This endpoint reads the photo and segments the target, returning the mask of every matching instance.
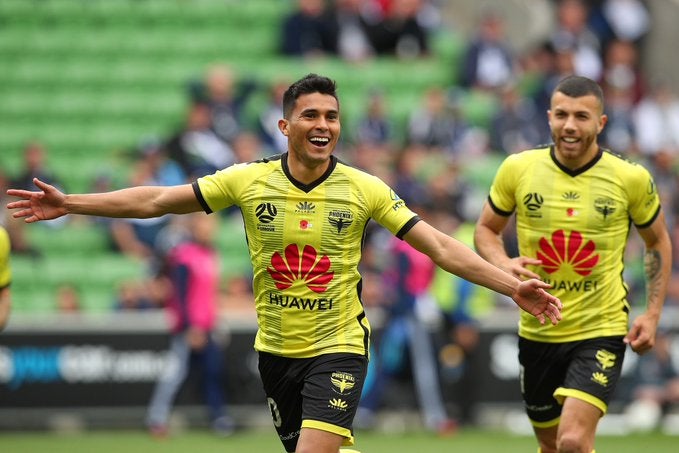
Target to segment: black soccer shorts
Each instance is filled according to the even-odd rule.
[[[302,427],[314,428],[334,433],[345,437],[344,445],[353,445],[353,432],[352,423],[357,410],[368,367],[367,357],[355,354],[339,353],[327,354],[312,358],[296,359],[282,357],[262,352],[259,356],[259,370],[274,424],[280,439],[287,451],[294,451]]]
[[[605,413],[621,374],[626,345],[622,342],[623,336],[597,338],[565,343],[548,343],[532,341],[519,337],[519,360],[521,367],[521,389],[527,414],[533,425],[539,427],[547,427],[556,425],[560,416],[564,397],[573,397],[589,402]]]

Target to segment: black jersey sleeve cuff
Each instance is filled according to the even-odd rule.
[[[657,210],[656,211],[649,221],[648,221],[643,224],[639,225],[635,224],[636,227],[640,229],[646,228],[653,224],[653,223],[657,218],[660,214],[661,206],[658,206]]]
[[[497,207],[489,196],[487,200],[490,206],[496,214],[497,214],[504,217],[508,217],[512,215],[514,210],[510,211],[505,211]]]
[[[198,184],[196,180],[192,183],[192,187],[195,195],[199,203],[203,209],[207,214],[211,214],[213,212],[205,200],[201,192]]]
[[[421,220],[423,220],[417,215],[416,215],[408,221],[396,234],[396,237],[402,240],[403,240],[403,236],[417,223]]]

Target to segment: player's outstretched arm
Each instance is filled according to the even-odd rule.
[[[174,186],[137,186],[110,192],[85,194],[64,194],[55,187],[35,178],[34,183],[39,190],[33,191],[14,189],[7,190],[7,194],[21,199],[7,204],[7,208],[16,210],[13,214],[13,218],[24,218],[26,223],[30,223],[57,218],[67,214],[76,214],[123,218],[145,218],[156,217],[170,213],[180,214],[199,211],[201,207],[190,184]]]
[[[473,283],[487,287],[497,292],[511,297],[520,308],[538,318],[542,324],[548,319],[554,324],[558,323],[561,318],[561,311],[562,305],[560,300],[546,291],[551,285],[536,279],[531,279],[523,282],[485,260],[464,244],[432,227],[424,221],[420,221],[403,237],[408,243],[421,252],[426,254],[440,267]]]

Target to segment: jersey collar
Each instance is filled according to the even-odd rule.
[[[566,167],[560,163],[556,157],[555,150],[555,146],[551,144],[550,149],[550,156],[555,165],[565,173],[572,177],[577,176],[585,172],[591,168],[602,158],[603,152],[602,148],[599,147],[598,151],[594,158],[589,162],[583,166],[577,169],[573,170]]]
[[[288,165],[288,154],[287,152],[282,155],[281,163],[283,171],[286,176],[293,185],[306,193],[311,191],[326,180],[331,175],[337,164],[337,159],[334,155],[330,155],[330,164],[324,174],[316,180],[309,184],[305,184],[295,179],[291,174]]]

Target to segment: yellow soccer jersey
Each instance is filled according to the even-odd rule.
[[[313,357],[324,353],[345,352],[368,355],[370,327],[360,299],[361,279],[358,269],[366,225],[371,218],[399,237],[406,233],[419,219],[389,187],[379,179],[342,163],[333,156],[327,173],[312,185],[303,185],[291,177],[287,165],[287,154],[247,164],[239,164],[199,179],[194,184],[194,190],[207,213],[235,205],[241,208],[254,275],[253,286],[259,327],[255,341],[255,350],[296,358]]]
[[[563,301],[563,320],[556,326],[542,325],[532,316],[522,311],[519,332],[521,336],[531,340],[555,342],[571,341],[602,336],[623,335],[627,332],[629,307],[626,284],[623,279],[624,253],[631,222],[640,227],[649,226],[660,212],[659,196],[650,173],[642,167],[607,151],[602,151],[591,163],[574,173],[558,163],[551,147],[527,151],[509,156],[500,167],[490,190],[489,201],[496,213],[508,216],[516,210],[519,250],[521,255],[541,259],[543,264],[534,270],[547,282],[553,285],[551,292]]]
[[[10,252],[10,244],[9,237],[7,232],[4,228],[0,227],[0,288],[4,288],[10,285],[11,279]]]

